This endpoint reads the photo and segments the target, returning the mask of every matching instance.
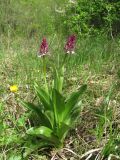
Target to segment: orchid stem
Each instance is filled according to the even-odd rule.
[[[48,91],[48,89],[46,77],[46,61],[44,56],[43,58],[43,73],[44,77],[45,85],[46,90]]]
[[[61,69],[63,67],[67,58],[67,54],[65,54],[62,64]]]

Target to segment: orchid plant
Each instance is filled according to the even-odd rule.
[[[48,86],[46,78],[46,68],[45,59],[48,54],[48,44],[46,38],[43,39],[40,48],[38,55],[40,57],[43,59],[43,70],[45,81],[45,87],[39,86],[39,85],[35,83],[34,87],[37,96],[40,101],[41,102],[37,105],[27,102],[22,102],[23,106],[26,107],[31,110],[38,116],[39,120],[39,126],[32,126],[32,127],[28,129],[26,133],[34,138],[37,138],[41,140],[38,146],[38,142],[37,145],[38,147],[42,145],[53,146],[58,148],[63,146],[64,140],[68,132],[74,125],[76,121],[80,115],[81,107],[81,102],[80,98],[82,94],[83,94],[87,87],[86,85],[82,85],[76,92],[72,93],[69,97],[65,97],[62,92],[64,79],[64,67],[67,55],[68,57],[69,55],[67,54],[73,54],[75,49],[75,45],[76,39],[75,35],[73,35],[68,38],[64,48],[66,53],[61,68],[57,69],[56,67],[52,67],[54,68],[54,75],[55,75],[51,86]]]

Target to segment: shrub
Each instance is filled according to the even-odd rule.
[[[68,3],[68,5],[66,7],[66,17],[65,24],[68,28],[69,29],[81,35],[86,34],[91,34],[96,33],[98,34],[103,31],[107,31],[107,33],[109,33],[113,35],[118,33],[119,32],[120,32],[119,26],[120,24],[120,20],[119,16],[120,12],[120,1],[118,0],[114,1],[110,0],[99,0],[101,1],[93,0],[76,0],[74,4],[72,3]]]

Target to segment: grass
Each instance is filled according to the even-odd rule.
[[[119,115],[120,109],[119,110],[120,98],[120,80],[118,74],[119,70],[120,46],[119,40],[108,40],[104,37],[90,37],[85,39],[79,39],[77,43],[76,54],[71,57],[70,58],[66,65],[66,71],[64,89],[65,94],[67,95],[84,83],[88,85],[87,93],[83,97],[83,102],[84,109],[80,120],[76,123],[76,127],[68,135],[63,149],[57,152],[56,150],[52,149],[41,151],[36,151],[31,154],[30,157],[35,160],[40,159],[49,159],[54,156],[60,158],[60,156],[69,159],[71,156],[74,159],[79,159],[85,152],[100,148],[98,157],[100,160],[104,155],[104,159],[110,155],[120,156],[119,153],[115,147],[119,146],[120,140],[119,129],[119,123],[120,119]],[[35,98],[33,86],[35,80],[38,84],[43,84],[43,80],[41,66],[41,59],[37,58],[37,53],[39,46],[39,39],[26,39],[18,37],[12,38],[1,36],[0,43],[0,83],[0,121],[1,134],[0,141],[0,155],[1,159],[17,159],[23,150],[20,144],[21,138],[25,133],[28,126],[31,125],[28,118],[29,114],[19,103],[17,99],[21,99],[33,102]],[[51,82],[51,63],[59,64],[64,53],[62,46],[63,46],[64,42],[63,38],[58,38],[57,34],[48,37],[50,45],[50,50],[51,56],[47,60],[47,80]],[[10,92],[9,87],[14,84],[17,84],[20,89],[14,94]],[[98,152],[97,151],[91,156],[95,156]]]

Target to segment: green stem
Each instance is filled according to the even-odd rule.
[[[46,77],[46,60],[44,56],[43,59],[43,72],[45,84],[46,91],[48,92],[48,89]]]
[[[62,64],[61,69],[63,67],[65,63],[68,56],[69,55],[65,54]]]

